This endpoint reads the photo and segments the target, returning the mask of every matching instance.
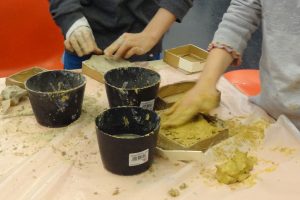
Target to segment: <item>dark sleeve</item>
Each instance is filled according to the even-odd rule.
[[[68,30],[74,22],[83,17],[82,11],[82,7],[80,3],[80,0],[49,0],[50,4],[50,11],[52,16],[56,23],[61,29],[64,35],[65,36]]]
[[[175,15],[176,17],[176,21],[181,22],[183,18],[191,7],[193,6],[193,0],[160,0],[159,2],[159,6],[169,11]]]

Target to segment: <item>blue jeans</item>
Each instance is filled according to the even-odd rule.
[[[90,55],[85,56],[81,57],[80,57],[74,54],[68,53],[70,52],[65,51],[63,55],[64,70],[65,69],[81,69],[82,67],[82,62],[90,58],[92,56]]]
[[[81,69],[82,67],[82,62],[89,59],[92,55],[88,55],[86,56],[80,57],[74,54],[68,53],[70,52],[65,51],[63,55],[64,70],[65,69]],[[157,53],[156,55],[155,53],[151,60],[159,60],[161,58],[160,53]]]

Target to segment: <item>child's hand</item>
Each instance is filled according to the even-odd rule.
[[[219,106],[220,100],[220,92],[215,89],[196,86],[186,93],[182,99],[175,103],[170,109],[166,111],[167,120],[162,124],[162,127],[174,127],[182,125],[188,122],[189,121],[196,115],[200,112],[203,113],[207,113],[213,109]]]
[[[160,8],[142,32],[138,33],[125,33],[121,36],[114,42],[108,47],[104,50],[104,54],[109,57],[113,57],[115,59],[123,58],[127,59],[135,55],[141,55],[145,54],[150,51],[163,36],[173,23],[176,19],[175,15],[169,11],[163,8]]]
[[[84,26],[80,26],[71,33],[70,37],[66,39],[64,43],[65,47],[68,51],[76,53],[79,57],[81,57],[85,55],[88,55],[92,53],[97,54],[101,54],[102,52],[97,45],[93,35],[92,30],[88,27]]]
[[[127,59],[133,56],[134,55],[141,55],[145,54],[151,50],[155,45],[157,43],[157,39],[156,39],[150,34],[146,32],[142,32],[140,33],[125,33],[121,36],[108,47],[104,50],[104,54],[109,57],[116,59],[124,58]]]

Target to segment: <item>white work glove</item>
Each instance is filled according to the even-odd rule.
[[[71,52],[75,52],[78,56],[83,57],[81,56],[92,54],[90,53],[97,54],[102,54],[102,51],[97,45],[91,29],[86,21],[87,25],[82,25],[82,23],[77,23],[79,22],[83,20],[84,19],[80,19],[74,23],[71,27],[67,33],[66,39],[64,43],[66,49]],[[84,20],[86,20],[85,17]]]

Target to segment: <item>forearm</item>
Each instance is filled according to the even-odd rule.
[[[176,19],[175,15],[174,15],[170,12],[167,10],[163,8],[160,8],[149,23],[145,28],[143,31],[143,32],[148,34],[152,36],[150,37],[157,43],[162,37],[169,29],[172,25]]]
[[[214,35],[213,42],[216,42],[227,45],[236,51],[242,56],[243,52],[247,45],[247,42],[250,38],[252,33],[256,30],[260,23],[261,17],[261,0],[232,0],[227,12],[224,15],[221,23],[219,24],[218,29]]]
[[[176,20],[177,22],[181,22],[182,21],[184,16],[187,14],[188,10],[192,7],[193,3],[193,0],[179,0],[181,1],[175,0],[161,0],[157,2],[159,3],[160,8],[163,8],[174,14],[176,16]]]
[[[222,49],[215,48],[210,51],[208,58],[203,71],[200,78],[197,83],[196,87],[202,87],[215,88],[219,79],[225,71],[230,64],[232,63],[233,59],[233,58],[230,53],[229,54],[226,50]]]
[[[54,20],[55,20],[56,24],[61,28],[64,35],[65,37],[67,32],[74,22],[83,17],[84,17],[82,11],[82,7],[79,0],[63,0],[65,1],[59,0],[49,0],[50,4],[50,11]]]

